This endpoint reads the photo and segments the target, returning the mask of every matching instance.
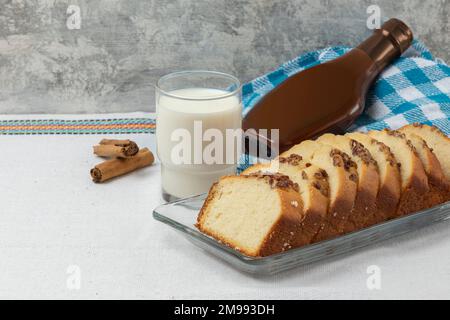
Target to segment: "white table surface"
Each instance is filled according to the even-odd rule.
[[[107,298],[130,299],[187,299],[196,298],[231,299],[248,298],[257,299],[426,298],[450,298],[450,225],[448,221],[360,250],[355,253],[331,259],[273,276],[255,277],[240,272],[194,246],[178,233],[152,218],[152,210],[161,203],[159,165],[157,164],[104,184],[95,184],[90,180],[89,169],[100,160],[92,154],[92,146],[105,135],[80,135],[0,136],[0,148],[3,154],[0,158],[0,298],[24,298],[103,299]],[[368,276],[367,267],[377,265],[381,271],[381,290],[369,290],[366,284]],[[154,136],[149,134],[115,135],[135,140],[139,145],[155,150]],[[73,274],[67,273],[70,265],[80,269],[80,289],[68,287],[67,282]],[[0,115],[0,119],[17,117]]]

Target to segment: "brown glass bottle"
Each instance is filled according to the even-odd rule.
[[[379,73],[393,60],[401,55],[411,44],[413,37],[411,30],[402,21],[395,19],[391,19],[382,25],[380,29],[375,30],[374,34],[358,46],[339,58],[303,71],[287,79],[259,101],[243,120],[243,129],[279,129],[279,148],[281,152],[293,145],[306,139],[313,138],[325,132],[341,133],[347,129],[362,112],[364,108],[366,94],[370,86]],[[264,137],[259,137],[260,141],[268,144],[272,141],[264,141]]]

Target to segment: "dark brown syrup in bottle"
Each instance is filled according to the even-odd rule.
[[[291,146],[309,138],[313,138],[325,132],[341,133],[347,129],[362,112],[365,106],[366,93],[374,80],[383,69],[393,60],[398,57],[411,45],[413,37],[411,29],[398,19],[390,19],[379,29],[375,30],[374,34],[358,46],[339,58],[303,71],[289,78],[261,99],[247,115],[243,121],[243,129],[279,129],[279,146],[280,152],[286,150]],[[270,136],[267,140],[262,142],[270,145]],[[265,137],[259,137],[261,142]]]

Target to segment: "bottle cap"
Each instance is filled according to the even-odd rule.
[[[398,19],[392,18],[383,24],[380,29],[384,36],[388,37],[392,42],[400,51],[401,54],[407,50],[411,44],[413,40],[413,34],[411,30],[405,23]]]
[[[413,37],[411,29],[403,22],[397,19],[393,18],[383,24],[380,29],[376,29],[373,35],[360,44],[358,48],[366,52],[368,55],[374,62],[380,71],[386,67],[393,60],[398,57],[407,50],[412,43]]]

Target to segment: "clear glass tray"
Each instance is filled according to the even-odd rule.
[[[193,197],[161,205],[153,211],[153,217],[179,231],[187,237],[187,239],[199,247],[218,257],[242,271],[254,274],[273,274],[296,267],[355,250],[417,229],[432,223],[449,219],[450,215],[450,201],[444,204],[406,216],[385,222],[332,239],[266,257],[256,258],[247,256],[220,243],[213,238],[202,233],[194,226],[197,216],[205,198],[206,194]]]

